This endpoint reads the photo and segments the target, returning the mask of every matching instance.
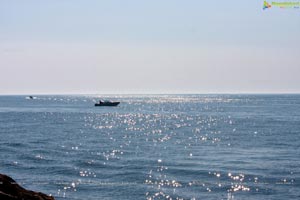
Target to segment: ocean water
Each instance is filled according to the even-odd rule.
[[[31,100],[23,96],[0,96],[0,172],[9,175],[26,188],[50,194],[59,200],[65,200],[146,199],[204,199],[208,200],[225,199],[265,200],[300,199],[300,95],[137,95],[81,96],[39,96]],[[119,107],[94,107],[94,102],[100,98],[121,101]]]

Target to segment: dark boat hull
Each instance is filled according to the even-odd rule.
[[[105,102],[101,103],[96,103],[95,106],[115,106],[119,105],[120,102]]]

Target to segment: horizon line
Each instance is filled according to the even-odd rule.
[[[299,95],[300,93],[300,92],[164,92],[166,93],[158,92],[152,92],[146,93],[147,92],[140,93],[136,92],[138,93],[131,92],[133,93],[128,92],[124,93],[117,93],[119,92],[113,93],[109,92],[107,93],[0,93],[0,96],[48,96],[53,95],[57,96],[72,95],[70,96],[80,95],[84,96],[85,95],[89,96],[104,95]]]

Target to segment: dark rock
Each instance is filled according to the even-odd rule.
[[[10,177],[3,174],[0,174],[0,199],[3,200],[54,200],[54,198],[45,194],[38,192],[27,190],[23,188],[19,185],[11,178]]]

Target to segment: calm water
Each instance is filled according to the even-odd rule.
[[[118,107],[93,107],[98,96],[39,96],[31,101],[23,96],[0,96],[0,172],[11,176],[26,188],[51,194],[57,199],[102,199],[213,199],[245,199],[249,200],[268,199],[300,199],[300,95],[154,95],[134,96],[133,95],[103,97],[108,99],[122,101]]]

